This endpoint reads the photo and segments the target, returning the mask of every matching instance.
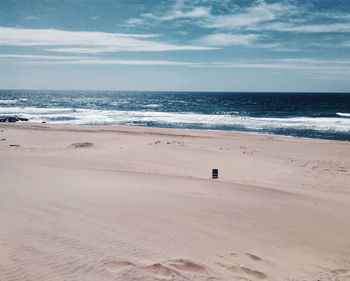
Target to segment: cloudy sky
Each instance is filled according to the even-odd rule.
[[[218,91],[350,91],[350,0],[154,0],[0,0],[0,88],[37,89],[155,90]]]

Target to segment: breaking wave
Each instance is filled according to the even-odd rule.
[[[337,132],[350,133],[350,118],[325,117],[294,117],[288,118],[256,117],[242,116],[238,114],[231,115],[225,114],[220,115],[214,114],[197,114],[188,112],[184,113],[174,112],[136,111],[104,110],[86,109],[80,108],[76,109],[68,108],[47,108],[25,107],[0,107],[0,116],[13,115],[27,118],[33,122],[43,122],[69,124],[121,124],[138,125],[191,128],[241,130],[265,131],[282,130],[311,130],[323,132]],[[349,117],[350,114],[344,113],[337,113],[338,116]]]
[[[335,113],[339,116],[346,117],[350,117],[350,113]]]
[[[18,102],[18,100],[1,100],[0,98],[0,104],[14,104]]]

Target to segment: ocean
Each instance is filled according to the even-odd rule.
[[[313,138],[317,138],[350,141],[350,94],[344,93],[243,93],[213,92],[155,92],[103,91],[70,91],[0,90],[0,117],[15,116],[27,118],[33,122],[41,122],[67,124],[120,124],[157,127],[214,130],[240,131]]]

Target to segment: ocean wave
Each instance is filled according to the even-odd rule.
[[[344,117],[350,117],[350,113],[336,113],[336,115]]]
[[[0,107],[0,113],[1,115],[10,114],[49,114],[55,112],[59,113],[70,112],[75,112],[76,110],[72,108],[47,108],[27,107],[20,107],[16,106],[18,107]]]
[[[14,104],[18,102],[18,100],[1,100],[0,98],[0,104]]]
[[[25,102],[29,100],[26,98],[19,98],[17,99],[0,99],[0,104],[15,104],[19,102]]]
[[[222,127],[229,129],[262,130],[266,131],[280,129],[307,130],[312,130],[326,132],[350,132],[350,118],[322,117],[312,118],[314,117],[271,118],[263,118],[235,115],[199,114],[189,113],[142,111],[96,110],[92,109],[54,108],[16,107],[0,107],[0,116],[15,115],[27,118],[33,122],[40,122],[44,121],[52,123],[71,124],[147,124],[158,126],[168,126],[189,128],[194,127],[210,129],[216,129]]]

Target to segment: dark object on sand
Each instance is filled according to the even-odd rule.
[[[212,169],[212,179],[218,179],[218,169]]]
[[[13,123],[19,121],[28,121],[28,119],[27,118],[23,118],[14,116],[9,116],[11,117],[6,117],[0,118],[0,122],[9,122]]]
[[[93,143],[87,142],[84,142],[80,143],[74,143],[67,147],[70,148],[88,148],[93,146]]]

